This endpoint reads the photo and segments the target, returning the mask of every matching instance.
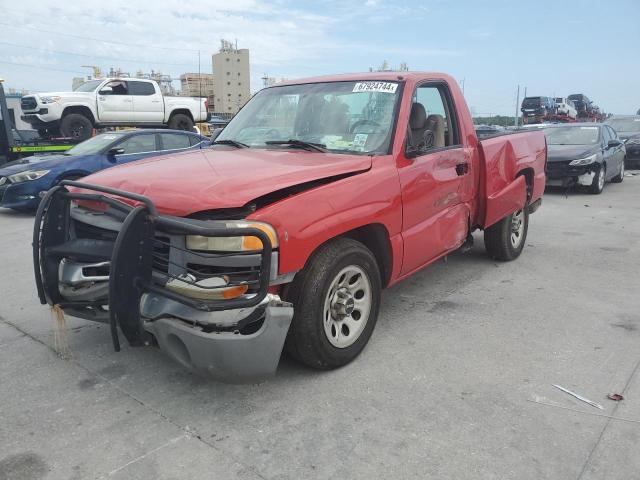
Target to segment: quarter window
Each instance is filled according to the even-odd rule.
[[[188,148],[191,146],[188,135],[179,134],[173,133],[161,133],[160,135],[162,142],[163,150],[167,150],[182,149]]]

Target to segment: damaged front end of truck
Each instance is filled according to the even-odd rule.
[[[269,285],[277,279],[278,251],[277,234],[269,225],[247,221],[205,220],[160,215],[150,198],[111,188],[64,180],[45,195],[36,214],[33,241],[34,272],[40,303],[59,306],[69,315],[109,324],[115,351],[120,349],[119,330],[131,346],[156,345],[170,356],[188,369],[228,382],[258,381],[275,373],[293,314],[291,305],[268,293]]]

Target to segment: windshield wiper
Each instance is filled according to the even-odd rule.
[[[270,145],[288,145],[301,148],[312,151],[326,152],[326,145],[319,143],[308,142],[296,139],[289,139],[287,140],[280,140],[266,141],[265,144]]]
[[[211,141],[211,145],[229,145],[233,146],[237,148],[251,148],[247,144],[233,140],[229,139],[225,139],[221,140],[216,140],[212,142]]]

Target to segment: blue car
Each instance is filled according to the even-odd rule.
[[[194,149],[208,147],[211,142],[208,138],[191,132],[171,130],[133,130],[100,134],[81,143],[59,155],[33,156],[14,161],[0,166],[0,206],[17,210],[26,211],[36,209],[40,200],[40,193],[46,191],[64,179],[74,180],[104,169],[144,158]]]

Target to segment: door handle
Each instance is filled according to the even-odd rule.
[[[456,165],[456,172],[458,176],[462,176],[468,173],[469,169],[469,164],[466,162],[462,163],[460,163]]]
[[[133,101],[130,99],[124,99],[123,101],[127,103],[131,103]]]

